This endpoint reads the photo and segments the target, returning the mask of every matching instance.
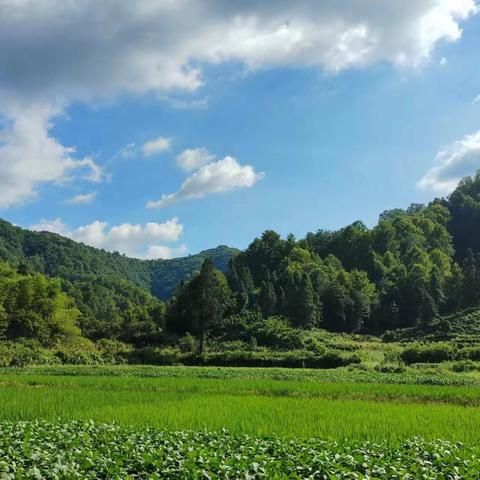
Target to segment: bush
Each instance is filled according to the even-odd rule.
[[[133,347],[118,340],[103,339],[96,342],[96,347],[102,359],[102,363],[113,364],[126,364],[130,354],[133,350]]]
[[[178,340],[178,345],[182,352],[191,352],[195,351],[197,343],[196,339],[195,338],[192,334],[188,333],[185,334],[187,335],[185,335]]]
[[[258,321],[249,326],[249,338],[253,336],[257,339],[257,344],[269,347],[288,350],[303,347],[302,342],[302,331],[291,327],[289,323],[284,317],[274,316],[261,321]]]
[[[474,371],[480,369],[478,368],[480,367],[470,360],[464,360],[466,361],[462,361],[454,362],[450,367],[452,371],[460,373],[461,372],[465,372]]]
[[[480,361],[480,347],[467,347],[458,351],[456,357],[459,360],[467,360]]]
[[[285,352],[281,352],[265,350],[249,351],[242,350],[218,352],[208,352],[201,355],[193,353],[183,353],[179,349],[169,348],[144,348],[134,352],[134,362],[142,364],[167,365],[214,366],[245,367],[276,367],[299,368],[335,368],[361,362],[360,358],[356,355],[341,354],[331,351],[320,355],[304,350],[296,350]]]
[[[94,365],[103,363],[100,352],[97,349],[95,345],[92,341],[82,337],[74,337],[70,339],[59,343],[55,349],[55,354],[63,364],[80,365]]]
[[[375,370],[382,373],[403,373],[407,370],[406,369],[405,365],[402,363],[383,362],[375,366]]]
[[[4,342],[0,343],[0,367],[22,367],[36,365],[48,365],[60,363],[52,351],[46,349],[40,346],[38,342],[34,340],[21,340],[17,342]]]
[[[423,345],[415,344],[405,349],[400,355],[401,359],[407,364],[420,363],[438,363],[453,360],[454,358],[454,352],[452,346],[447,344],[439,343],[437,344],[433,344]]]

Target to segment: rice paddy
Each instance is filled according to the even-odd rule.
[[[52,421],[91,420],[135,427],[152,427],[168,431],[191,430],[218,431],[225,428],[233,434],[245,434],[264,437],[273,435],[306,439],[316,437],[331,441],[402,441],[416,437],[432,440],[440,439],[471,444],[480,444],[480,389],[474,385],[438,385],[401,383],[401,373],[398,384],[365,382],[348,372],[327,372],[293,371],[285,372],[287,379],[282,378],[282,370],[267,372],[260,369],[192,369],[159,368],[109,367],[110,372],[118,368],[122,375],[105,375],[88,368],[57,368],[52,370],[31,369],[2,371],[0,375],[0,421],[45,420]]]

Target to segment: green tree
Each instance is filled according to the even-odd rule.
[[[213,263],[207,259],[202,265],[200,272],[187,283],[181,286],[176,296],[170,304],[168,324],[173,331],[185,333],[189,332],[197,335],[198,345],[198,353],[202,354],[205,350],[208,332],[211,328],[219,324],[231,303],[231,293],[224,275],[214,268]]]

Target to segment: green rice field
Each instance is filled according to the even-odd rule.
[[[400,373],[395,384],[392,376],[372,375],[368,377],[362,372],[242,369],[224,369],[160,367],[112,367],[96,369],[91,367],[52,367],[0,371],[0,421],[43,420],[54,421],[91,420],[135,427],[153,427],[167,431],[200,430],[218,431],[225,428],[234,434],[304,438],[318,437],[329,441],[401,441],[415,437],[431,440],[441,439],[475,445],[480,443],[480,390],[474,377],[454,375],[440,384],[426,375],[411,378],[418,383],[407,383]]]

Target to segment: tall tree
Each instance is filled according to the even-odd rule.
[[[221,322],[227,309],[231,304],[231,293],[224,275],[214,268],[213,261],[206,259],[202,265],[200,272],[184,285],[172,301],[170,307],[168,325],[174,331],[181,333],[191,332],[197,336],[198,344],[198,353],[202,354],[206,347],[208,331]]]

